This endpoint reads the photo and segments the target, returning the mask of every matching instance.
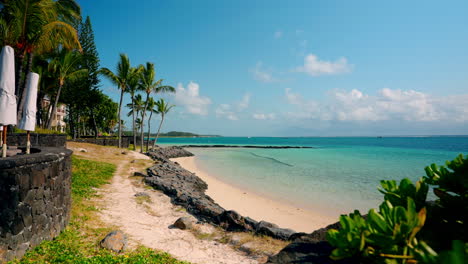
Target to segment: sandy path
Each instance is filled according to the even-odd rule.
[[[177,161],[182,167],[194,173],[208,184],[207,194],[215,200],[220,205],[226,209],[231,210],[235,210],[244,216],[248,216],[258,221],[263,220],[271,222],[276,224],[283,228],[290,228],[298,232],[305,232],[309,233],[332,223],[336,222],[336,219],[317,213],[292,206],[288,204],[278,202],[238,188],[221,181],[206,172],[199,169],[196,164],[196,157],[173,158],[172,161]]]
[[[213,241],[197,239],[190,231],[169,228],[180,216],[190,216],[178,207],[171,204],[169,197],[155,190],[151,190],[134,184],[137,180],[128,177],[133,174],[130,161],[134,159],[149,159],[148,157],[136,152],[128,151],[126,157],[119,162],[117,170],[110,185],[103,188],[100,192],[101,196],[99,204],[104,205],[100,212],[102,220],[110,225],[117,227],[129,236],[130,245],[138,243],[148,247],[165,251],[179,259],[197,263],[257,263],[257,261],[234,249],[227,245]],[[139,204],[134,195],[139,192],[144,192],[150,195],[152,201]]]

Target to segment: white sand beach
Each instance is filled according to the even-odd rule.
[[[228,210],[234,210],[244,216],[250,217],[258,221],[263,220],[274,223],[283,228],[289,228],[299,232],[305,232],[309,233],[315,230],[326,226],[337,221],[337,219],[311,211],[273,200],[228,184],[220,180],[215,175],[211,175],[207,172],[200,169],[196,163],[196,157],[185,157],[181,158],[170,159],[177,162],[186,169],[194,173],[208,184],[207,194],[215,200],[219,205]]]

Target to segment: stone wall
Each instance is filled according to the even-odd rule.
[[[49,240],[55,237],[65,228],[69,221],[71,205],[71,151],[64,148],[42,148],[39,153],[28,155],[20,155],[0,159],[0,263],[22,257],[28,249],[35,247],[43,240]]]
[[[103,137],[101,138],[78,138],[71,141],[77,142],[88,143],[100,145],[105,146],[118,146],[118,139],[114,138],[109,138]],[[124,148],[128,148],[130,143],[130,137],[124,136],[122,138],[122,147]]]
[[[45,134],[31,133],[30,139],[31,141],[32,147],[65,147],[67,138],[66,134]],[[8,145],[15,146],[26,146],[27,138],[27,133],[8,133]]]

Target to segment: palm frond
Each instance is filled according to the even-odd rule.
[[[110,69],[106,68],[102,68],[97,72],[100,74],[105,77],[115,85],[119,87],[120,89],[121,82],[120,84],[120,80]]]
[[[36,51],[40,53],[46,52],[56,48],[60,43],[64,48],[69,50],[76,49],[81,51],[81,47],[76,29],[70,25],[64,22],[58,21],[54,21],[42,27],[42,33],[37,41],[36,46]]]

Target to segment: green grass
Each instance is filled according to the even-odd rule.
[[[72,156],[73,167],[72,172],[72,207],[71,220],[69,226],[57,237],[51,241],[44,241],[32,250],[31,250],[20,260],[16,260],[9,263],[75,263],[84,264],[107,263],[131,263],[140,264],[151,263],[160,264],[164,263],[171,264],[179,264],[188,263],[176,260],[167,253],[163,252],[158,252],[148,248],[140,247],[135,250],[126,252],[119,254],[113,252],[99,247],[99,242],[113,228],[109,227],[101,227],[102,225],[97,214],[98,210],[92,198],[97,196],[95,189],[109,182],[116,168],[115,165],[106,163],[86,160]]]
[[[36,127],[33,133],[44,134],[66,134],[59,131],[44,128]],[[14,127],[13,130],[14,133],[26,133],[27,131],[19,129],[20,128]]]

